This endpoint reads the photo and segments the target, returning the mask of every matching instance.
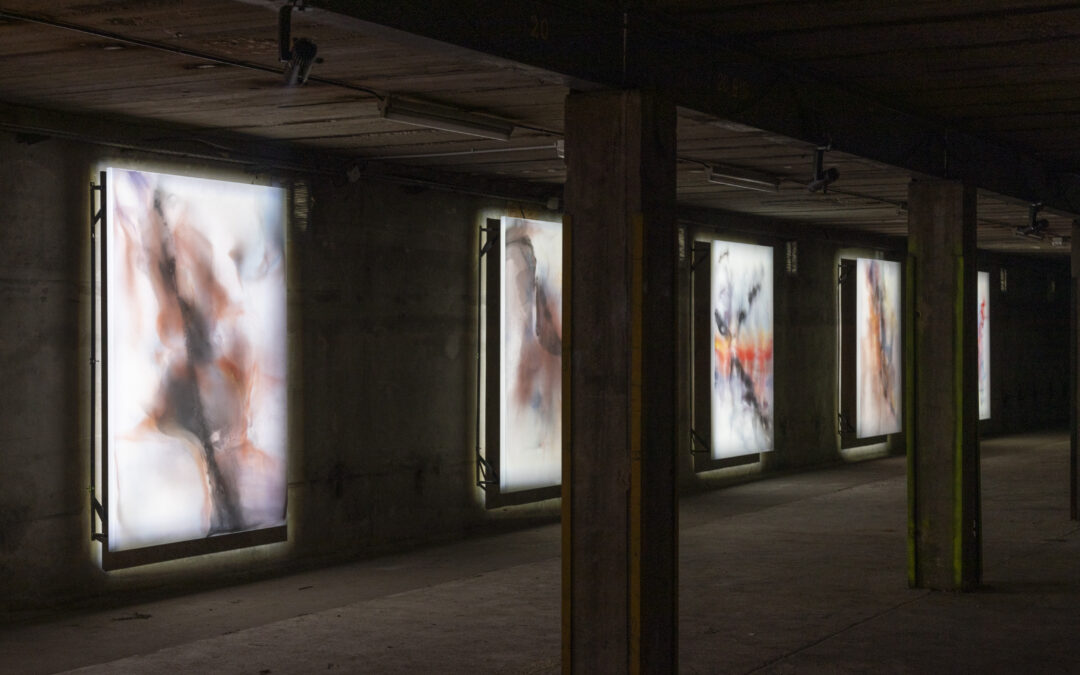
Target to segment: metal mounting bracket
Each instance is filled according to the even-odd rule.
[[[107,300],[105,292],[106,286],[106,275],[103,258],[106,238],[107,214],[105,201],[107,181],[107,172],[100,171],[98,184],[90,183],[89,199],[90,217],[90,268],[91,272],[90,347],[89,367],[90,371],[90,436],[89,440],[90,458],[90,479],[88,490],[90,497],[90,537],[92,541],[107,542],[107,510],[96,495],[98,455],[98,373],[101,372],[101,433],[103,442],[107,435],[107,379],[104,365],[106,358],[105,349]],[[102,316],[100,341],[97,335],[98,328],[99,292],[101,297],[100,308]],[[98,277],[99,260],[101,261],[101,284]]]
[[[691,455],[706,454],[711,454],[711,449],[708,444],[695,429],[690,429],[690,441],[691,439],[690,451]],[[696,448],[699,444],[702,449]]]
[[[700,247],[696,241],[691,247],[692,258],[691,261],[691,271],[695,270],[697,266],[708,259],[708,254],[711,248],[711,245],[707,243],[703,243]],[[702,254],[699,256],[693,256],[698,253]]]

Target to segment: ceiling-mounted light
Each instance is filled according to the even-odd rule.
[[[1049,226],[1049,222],[1046,218],[1041,219],[1037,217],[1043,207],[1043,203],[1034,203],[1029,206],[1029,214],[1028,225],[1017,227],[1014,233],[1015,235],[1039,240],[1044,239],[1044,233]]]
[[[451,107],[394,98],[388,95],[379,102],[380,116],[389,120],[434,129],[504,141],[509,140],[515,126],[507,121],[477,116]]]
[[[291,14],[294,7],[299,10],[304,10],[303,0],[296,0],[292,3],[284,6],[279,10],[279,32],[278,36],[279,48],[279,61],[287,64],[284,73],[285,85],[292,86],[302,85],[307,81],[313,64],[322,60],[316,58],[317,46],[311,41],[305,38],[291,39]]]
[[[779,178],[765,174],[739,168],[714,165],[707,165],[704,169],[707,182],[715,184],[755,191],[768,192],[778,192],[780,183]]]
[[[823,194],[827,193],[828,186],[834,182],[839,178],[839,172],[834,166],[824,170],[823,161],[824,153],[831,149],[831,145],[817,147],[815,153],[813,177],[807,186],[808,192],[813,192],[822,191]]]

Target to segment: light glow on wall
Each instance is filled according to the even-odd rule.
[[[989,272],[978,272],[977,279],[977,295],[978,307],[977,311],[978,365],[979,420],[991,418],[990,361],[990,277]]]
[[[856,404],[856,432],[858,439],[900,432],[902,420],[902,399],[901,338],[900,326],[901,306],[900,285],[901,267],[899,262],[859,258],[856,262],[856,331],[858,350],[856,366],[857,389]]]
[[[501,221],[500,244],[500,330],[502,342],[500,353],[500,431],[499,478],[500,490],[505,492],[557,485],[561,482],[561,433],[562,259],[562,223],[503,217]]]
[[[107,201],[108,403],[107,471],[108,551],[121,551],[285,525],[287,428],[286,401],[285,209],[283,189],[278,188],[115,168],[109,168]]]
[[[773,247],[721,241],[713,241],[710,248],[711,263],[710,315],[712,396],[711,401],[712,458],[719,459],[770,451],[773,447]]]

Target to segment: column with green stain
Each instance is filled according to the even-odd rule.
[[[979,455],[977,432],[977,336],[974,329],[976,318],[976,201],[974,189],[953,180],[913,181],[909,188],[909,235],[905,313],[906,367],[905,424],[908,458],[908,579],[911,586],[945,590],[971,590],[981,581],[981,525]]]

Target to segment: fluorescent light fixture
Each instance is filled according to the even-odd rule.
[[[428,128],[503,141],[509,140],[510,136],[514,129],[514,125],[507,121],[481,117],[449,107],[400,99],[387,96],[379,102],[380,116],[389,120]]]
[[[706,179],[709,183],[762,192],[778,192],[780,182],[778,178],[769,175],[732,167],[714,166],[705,166]]]

